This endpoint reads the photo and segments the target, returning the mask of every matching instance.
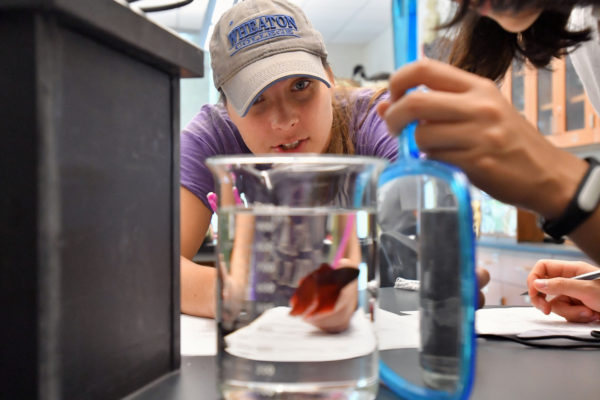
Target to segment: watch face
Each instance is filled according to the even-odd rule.
[[[596,164],[587,176],[587,178],[580,191],[577,201],[579,207],[582,211],[589,212],[593,211],[597,206],[600,199],[600,164]]]
[[[600,162],[594,158],[585,158],[590,165],[578,188],[576,193],[564,212],[556,219],[545,221],[542,228],[546,233],[554,238],[559,238],[569,234],[578,227],[581,223],[587,219],[598,205],[600,201]]]

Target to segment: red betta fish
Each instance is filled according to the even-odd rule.
[[[294,316],[306,314],[307,317],[315,315],[323,312],[332,311],[343,287],[358,277],[359,271],[357,268],[345,267],[333,269],[328,263],[322,263],[318,269],[312,272],[301,280],[298,287],[290,300],[291,309],[290,314]]]

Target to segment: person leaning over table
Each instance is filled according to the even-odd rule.
[[[450,53],[450,65],[432,60],[419,61],[398,70],[390,79],[391,98],[378,104],[378,112],[386,121],[391,132],[399,132],[411,121],[419,120],[415,136],[420,149],[430,158],[450,163],[461,168],[475,185],[501,201],[534,211],[544,219],[544,230],[556,238],[566,235],[596,262],[600,262],[600,167],[595,159],[584,160],[551,144],[503,97],[494,81],[501,80],[514,59],[526,60],[538,67],[547,66],[553,57],[560,57],[569,51],[576,70],[596,111],[600,112],[600,39],[598,33],[600,1],[554,0],[486,0],[477,2],[465,0],[459,2],[456,14],[446,26],[460,25],[460,29]],[[552,268],[535,267],[528,279],[529,289],[534,304],[547,313],[551,309],[571,320],[588,321],[597,319],[597,305],[600,300],[600,282],[570,281],[569,287],[580,287],[585,293],[587,311],[576,318],[566,313],[563,298],[547,303],[544,295],[536,296],[537,292],[551,293],[538,286],[543,284],[550,288],[558,281],[551,279],[535,285],[536,278],[569,277],[594,266],[555,261]],[[567,295],[570,302],[578,306],[581,302],[571,289]],[[424,84],[429,90],[406,93],[408,89]]]
[[[380,157],[395,160],[397,153],[397,141],[389,134],[386,125],[378,115],[375,106],[390,95],[384,90],[335,88],[333,71],[327,61],[327,52],[321,36],[312,26],[300,8],[285,0],[248,0],[238,3],[222,16],[216,26],[210,42],[210,53],[215,85],[220,92],[222,101],[214,105],[206,104],[181,133],[181,309],[183,313],[208,317],[215,316],[215,295],[216,273],[214,268],[197,265],[191,261],[200,246],[210,223],[212,212],[205,196],[215,188],[212,175],[204,164],[205,158],[216,155],[313,153],[350,154]],[[337,303],[333,314],[311,322],[323,329],[345,323],[355,308],[353,303],[340,308]],[[275,34],[267,39],[256,40],[256,36],[248,35],[248,26]],[[487,271],[478,271],[480,286],[487,284]],[[286,24],[286,29],[269,30],[270,24]],[[270,15],[284,16],[284,20],[269,19]]]

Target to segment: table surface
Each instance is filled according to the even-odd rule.
[[[570,350],[533,348],[510,342],[500,342],[478,339],[475,381],[471,398],[490,400],[503,399],[596,399],[600,390],[600,351],[589,349]],[[181,400],[218,399],[216,384],[216,358],[212,356],[183,356],[180,370],[162,378],[128,397],[128,400]],[[398,310],[398,304],[406,304],[406,292],[385,287],[380,294],[380,307],[390,310]],[[415,349],[381,351],[381,357],[392,365],[402,358],[402,353],[418,353]],[[398,399],[395,395],[384,386],[380,386],[377,400]]]

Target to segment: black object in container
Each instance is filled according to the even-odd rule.
[[[421,340],[420,359],[423,380],[427,386],[440,390],[454,391],[459,378],[461,323],[460,262],[458,230],[458,209],[449,207],[421,210],[420,253],[421,271],[420,284],[420,328]]]

